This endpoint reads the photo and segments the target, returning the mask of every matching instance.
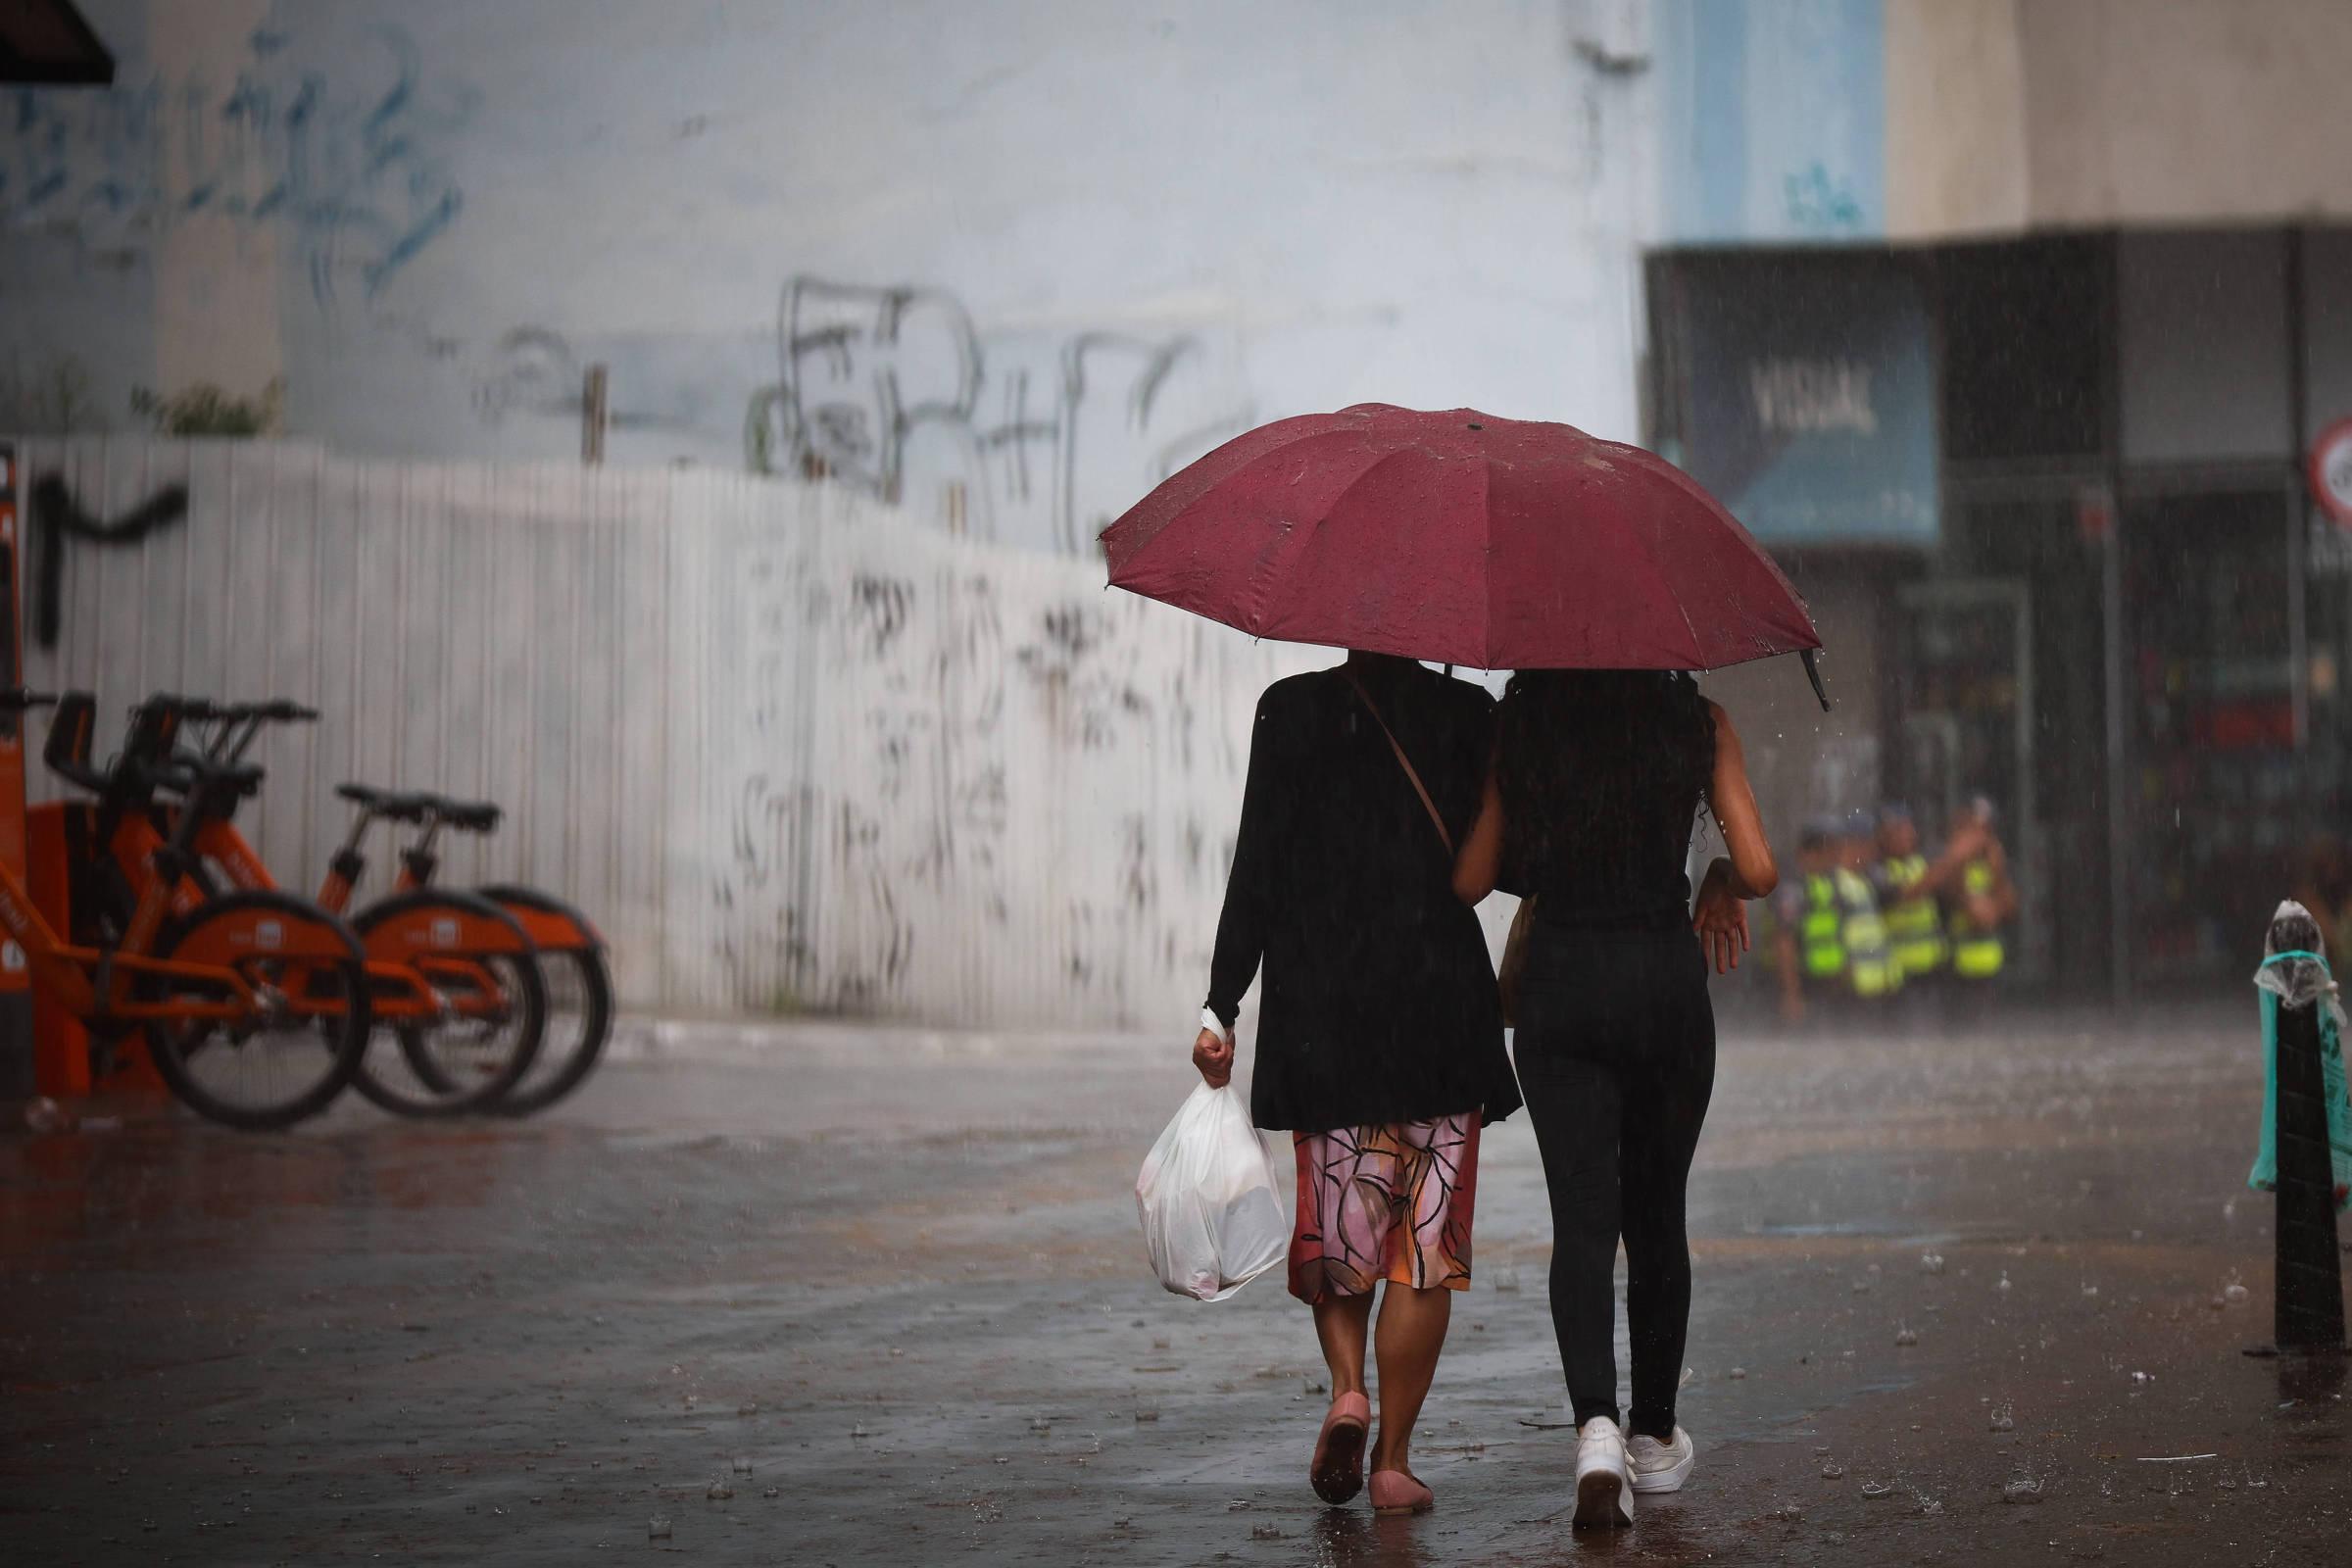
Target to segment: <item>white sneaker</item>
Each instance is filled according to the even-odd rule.
[[[1669,1493],[1679,1491],[1686,1483],[1694,1465],[1694,1445],[1687,1432],[1678,1425],[1674,1428],[1672,1444],[1666,1444],[1646,1435],[1635,1435],[1628,1446],[1627,1462],[1633,1490],[1639,1493]]]
[[[1633,1522],[1633,1491],[1628,1473],[1626,1445],[1617,1424],[1606,1417],[1594,1417],[1580,1428],[1576,1463],[1576,1503],[1573,1523],[1577,1526],[1630,1526]]]

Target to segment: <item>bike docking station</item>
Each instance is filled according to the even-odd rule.
[[[26,954],[16,941],[0,942],[0,1099],[24,1100],[47,1090],[36,1041],[31,981]],[[19,477],[14,445],[0,442],[0,688],[23,684],[21,618],[20,612],[22,533],[17,499]],[[24,755],[24,713],[0,708],[0,862],[22,881],[27,872],[27,829]]]
[[[122,749],[98,763],[94,691],[34,692],[23,684],[21,544],[14,450],[0,443],[0,1097],[28,1100],[26,1122],[43,1133],[75,1124],[47,1098],[163,1091],[210,1121],[251,1132],[283,1129],[322,1112],[348,1088],[401,1116],[529,1115],[573,1092],[597,1066],[612,1029],[612,991],[604,939],[584,915],[557,897],[524,885],[439,886],[441,835],[489,835],[504,816],[497,804],[345,781],[336,792],[360,809],[316,900],[284,888],[233,821],[241,802],[259,794],[268,770],[245,759],[267,729],[320,720],[319,710],[285,697],[242,702],[157,691],[132,708]],[[26,810],[24,728],[29,709],[53,708],[41,760],[47,773],[83,794]],[[391,890],[353,906],[372,824],[409,833]]]
[[[164,1098],[169,1094],[132,1030],[122,1033],[111,1061],[98,1060],[87,1028],[66,1007],[35,986],[25,948],[13,938],[0,937],[0,1100],[83,1099],[99,1093]],[[28,807],[26,793],[25,739],[30,710],[0,704],[0,867],[29,894],[34,912],[60,933],[75,924],[71,888],[76,830],[86,839],[91,814],[84,803],[54,801]],[[23,618],[24,533],[18,499],[24,487],[13,444],[0,442],[0,691],[24,686]]]
[[[35,989],[25,949],[14,939],[0,937],[0,1100],[26,1100],[36,1096],[78,1099],[100,1092],[125,1091],[161,1095],[165,1089],[139,1051],[124,1053],[118,1066],[102,1075],[93,1061],[87,1030],[64,1008]],[[30,714],[26,709],[0,705],[0,865],[30,894],[35,910],[61,932],[70,926],[67,829],[74,804],[54,802],[28,807],[26,796],[25,736]],[[14,446],[0,442],[0,690],[24,685],[23,639],[24,528],[18,499],[24,487]]]
[[[2337,1220],[2338,1150],[2352,1135],[2352,1119],[2338,1036],[2341,1014],[2317,920],[2300,905],[2288,901],[2274,916],[2258,980],[2265,1011],[2269,1077],[2263,1144],[2249,1184],[2276,1194],[2274,1344],[2246,1348],[2245,1355],[2278,1360],[2279,1397],[2288,1403],[2328,1397],[2342,1388],[2345,1374],[2345,1319]]]

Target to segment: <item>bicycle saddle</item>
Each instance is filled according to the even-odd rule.
[[[318,710],[286,699],[272,699],[268,701],[220,704],[205,702],[200,712],[192,706],[187,712],[187,717],[237,723],[256,719],[280,723],[316,721],[320,715]]]
[[[421,823],[433,809],[431,797],[420,793],[392,791],[355,782],[345,782],[337,786],[335,794],[377,816],[404,823]]]
[[[462,831],[487,833],[496,829],[503,814],[502,808],[493,802],[466,802],[439,796],[427,796],[427,800],[440,821],[451,827]]]

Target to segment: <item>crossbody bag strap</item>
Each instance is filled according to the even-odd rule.
[[[1352,673],[1342,668],[1341,672],[1373,716],[1433,822],[1449,857],[1455,852],[1451,837],[1431,798],[1403,749],[1390,729],[1370,696]]]

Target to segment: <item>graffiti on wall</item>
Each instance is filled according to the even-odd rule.
[[[293,240],[314,295],[325,302],[342,274],[357,275],[368,296],[376,295],[455,223],[465,201],[448,154],[474,110],[471,90],[427,76],[413,39],[397,25],[367,28],[364,48],[306,51],[292,34],[265,26],[252,35],[232,80],[152,74],[103,90],[27,86],[8,89],[0,115],[0,229],[69,235],[95,251],[145,250],[173,224],[208,214],[250,225],[274,225]]]
[[[786,471],[846,481],[923,514],[935,507],[950,529],[1087,554],[1097,532],[1157,481],[1253,421],[1235,375],[1200,333],[1150,336],[1114,331],[982,336],[959,299],[941,289],[841,283],[795,275],[784,286],[778,330],[781,379],[755,395],[747,421],[747,461],[754,471]]]

